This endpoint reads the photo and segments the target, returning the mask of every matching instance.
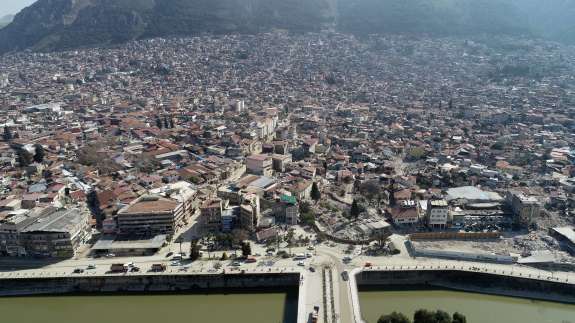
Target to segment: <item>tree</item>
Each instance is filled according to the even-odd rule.
[[[309,202],[304,201],[299,204],[299,209],[300,213],[304,214],[309,212],[311,211],[311,207],[309,203]]]
[[[431,311],[423,309],[418,309],[414,314],[414,318],[413,322],[416,323],[435,323],[435,320],[434,313]]]
[[[285,237],[285,240],[288,244],[289,252],[290,256],[292,254],[291,249],[293,246],[294,239],[295,233],[294,229],[289,229]]]
[[[309,225],[313,225],[315,222],[315,213],[311,211],[310,212],[302,213],[300,217],[301,222],[304,224]]]
[[[226,252],[225,251],[222,255],[221,260],[223,260],[224,261],[228,259],[228,256]]]
[[[361,213],[362,212],[362,208],[361,207],[356,199],[354,199],[350,210],[350,216],[353,218],[357,219]]]
[[[162,121],[158,115],[156,118],[156,126],[160,129],[162,129],[163,125],[162,126]]]
[[[452,323],[466,323],[466,317],[464,315],[457,312],[456,311],[453,315]]]
[[[37,144],[33,147],[35,147],[35,153],[33,157],[33,160],[38,163],[42,163],[44,160],[44,156],[45,154],[43,146],[39,144]]]
[[[368,199],[373,200],[379,197],[381,193],[381,186],[377,180],[371,180],[364,182],[359,185],[359,190],[361,194],[368,198]]]
[[[395,311],[390,314],[381,316],[378,320],[377,323],[411,323],[411,321],[408,317],[401,313],[395,312]]]
[[[315,201],[317,202],[318,201],[321,199],[321,193],[318,187],[317,182],[313,182],[311,193],[311,198]]]
[[[451,316],[446,312],[441,310],[437,310],[434,314],[434,322],[437,323],[452,323]]]
[[[4,130],[3,137],[4,141],[8,142],[9,141],[13,139],[12,133],[11,132],[7,125],[6,127],[5,125]]]
[[[251,255],[251,246],[250,242],[243,242],[242,245],[242,256],[245,257],[249,257],[247,256]]]
[[[28,150],[21,148],[17,150],[18,160],[21,167],[25,167],[29,166],[32,162],[33,160],[33,156]]]
[[[194,261],[200,258],[200,247],[197,242],[197,240],[193,240],[191,244],[190,251],[190,260]]]

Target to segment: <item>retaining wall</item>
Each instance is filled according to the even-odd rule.
[[[415,270],[387,271],[365,270],[357,274],[356,279],[359,289],[378,287],[415,285],[446,288],[491,294],[511,296],[556,301],[575,304],[575,284],[518,277],[512,277],[487,273],[452,270]]]
[[[224,290],[228,289],[291,288],[299,286],[300,278],[300,273],[267,273],[265,274],[225,274],[179,275],[145,275],[131,276],[121,275],[115,276],[111,275],[86,277],[18,278],[0,279],[0,296],[47,294],[121,292],[190,292],[217,289]]]

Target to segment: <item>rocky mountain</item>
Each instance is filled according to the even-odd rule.
[[[113,44],[135,39],[163,36],[191,35],[205,33],[249,33],[282,29],[297,32],[318,31],[326,28],[361,34],[387,32],[422,33],[444,35],[463,35],[483,33],[528,33],[537,29],[530,25],[542,21],[527,14],[536,11],[537,0],[38,0],[36,3],[18,13],[12,23],[0,30],[0,53],[22,49],[45,50],[54,50],[74,48],[84,46]],[[535,8],[520,8],[521,1],[525,1],[534,4]],[[569,2],[574,0],[548,0]]]

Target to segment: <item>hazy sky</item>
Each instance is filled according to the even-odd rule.
[[[35,2],[37,0],[0,0],[0,17],[4,16],[8,14],[14,14],[18,12],[25,7],[26,7]]]

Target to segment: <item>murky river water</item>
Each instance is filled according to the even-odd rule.
[[[468,323],[507,323],[511,322],[524,323],[575,323],[575,305],[556,303],[516,298],[443,290],[411,290],[407,291],[360,291],[360,300],[363,318],[369,323],[376,323],[378,318],[383,314],[387,314],[396,311],[401,312],[411,318],[416,310],[422,308],[432,310],[441,309],[451,313],[458,311],[466,315]]]
[[[0,322],[5,323],[160,323],[166,322],[223,323],[233,322],[242,323],[295,323],[297,316],[297,291],[285,293],[230,294],[190,295],[133,295],[111,296],[71,296],[0,298]]]

